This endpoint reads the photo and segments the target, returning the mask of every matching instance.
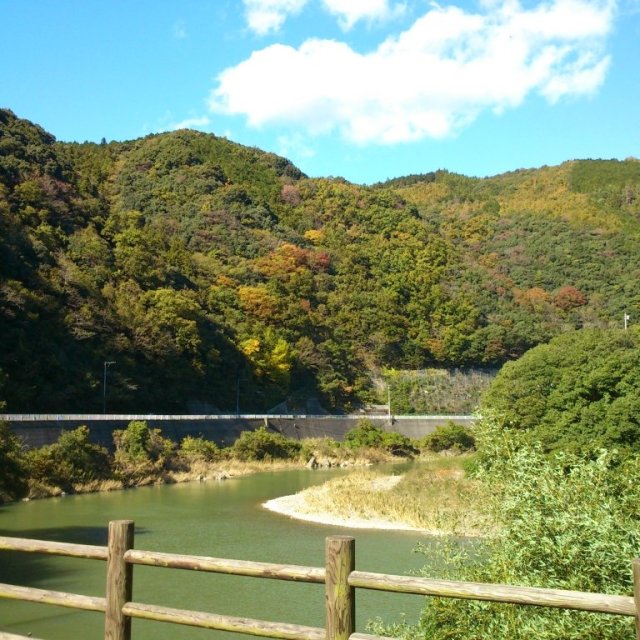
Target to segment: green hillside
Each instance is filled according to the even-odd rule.
[[[640,314],[640,161],[579,161],[478,180],[440,171],[363,188],[337,179],[309,179],[285,159],[208,134],[182,130],[121,143],[62,144],[36,125],[0,110],[0,395],[10,411],[101,411],[103,362],[116,361],[109,371],[109,410],[118,411],[181,412],[200,407],[235,412],[239,396],[241,410],[266,409],[288,398],[292,404],[317,395],[327,406],[348,407],[372,396],[370,377],[384,368],[497,366],[555,335],[577,327],[621,326],[623,313]]]

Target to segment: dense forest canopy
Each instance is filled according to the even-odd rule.
[[[640,160],[578,161],[482,179],[435,171],[364,188],[339,179],[310,179],[283,158],[209,134],[183,130],[120,143],[62,143],[36,125],[0,109],[0,395],[10,411],[101,411],[104,361],[115,361],[109,369],[109,410],[117,411],[182,412],[200,408],[229,411],[267,409],[287,399],[291,408],[302,408],[306,399],[316,397],[328,407],[347,408],[372,397],[371,377],[383,371],[435,367],[496,367],[559,334],[576,328],[621,326],[623,313],[640,313],[640,261],[637,250],[640,227]]]

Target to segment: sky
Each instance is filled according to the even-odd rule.
[[[361,185],[441,169],[479,177],[582,158],[640,157],[640,0],[451,0],[125,0],[0,0],[0,106],[36,123],[62,141],[130,140],[154,133],[189,127],[285,156],[311,177],[339,176]]]

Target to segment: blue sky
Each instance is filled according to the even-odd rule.
[[[187,126],[284,155],[310,176],[339,176],[362,184],[440,168],[480,177],[577,158],[622,158],[640,155],[640,0],[483,0],[479,2],[355,0],[0,0],[0,105],[39,124],[63,141],[124,140]]]

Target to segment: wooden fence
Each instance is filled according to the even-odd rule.
[[[247,561],[134,550],[134,523],[130,521],[114,521],[109,523],[107,547],[7,537],[0,537],[0,549],[84,558],[106,561],[106,597],[96,597],[4,584],[0,584],[0,597],[19,600],[38,602],[103,613],[105,617],[105,640],[131,640],[131,619],[139,618],[286,640],[386,640],[379,636],[355,632],[355,589],[359,588],[401,593],[480,600],[515,604],[553,607],[635,617],[636,639],[640,640],[640,558],[633,561],[634,597],[538,588],[439,580],[355,571],[355,539],[347,536],[334,536],[326,538],[326,560],[324,568]],[[212,613],[171,608],[132,601],[133,568],[135,564],[159,567],[176,568],[273,579],[325,584],[325,628],[320,628],[221,615]],[[26,637],[0,632],[0,640],[17,640]]]

